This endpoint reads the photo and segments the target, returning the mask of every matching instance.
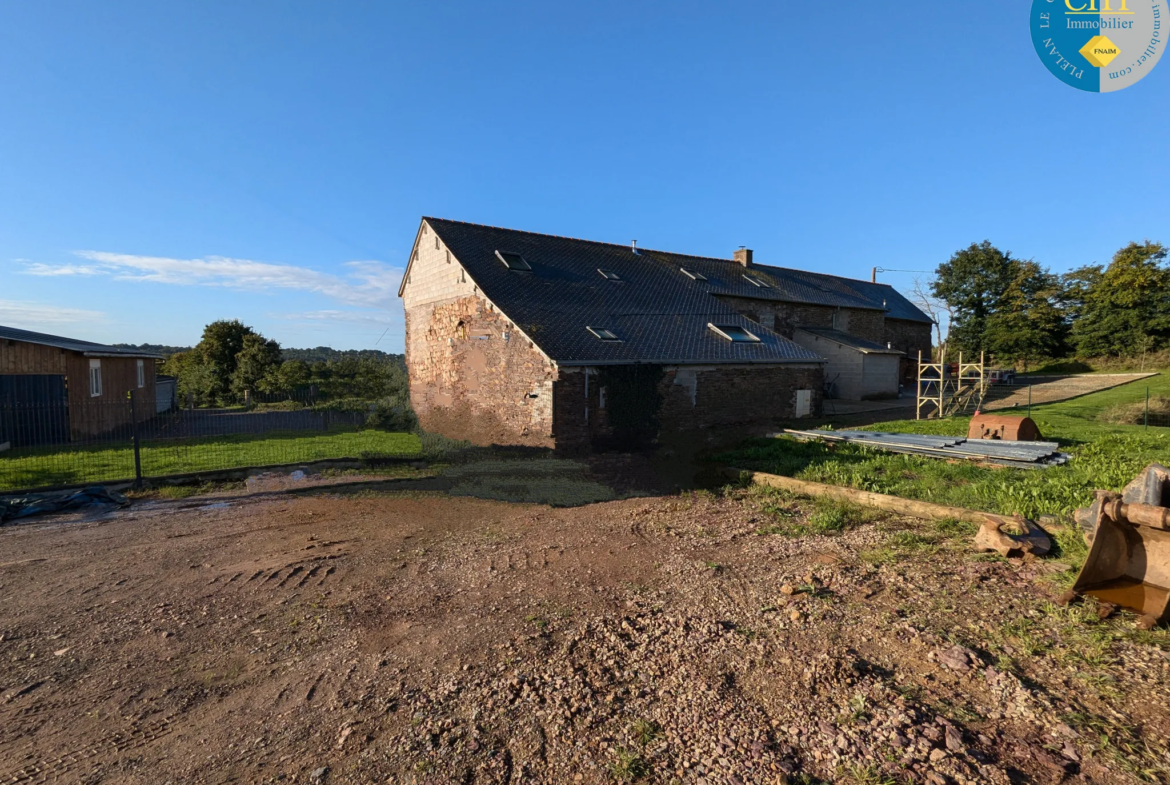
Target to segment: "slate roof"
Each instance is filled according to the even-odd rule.
[[[888,348],[878,343],[870,341],[830,328],[806,327],[797,327],[798,330],[824,338],[867,354],[883,354],[904,355],[902,351]]]
[[[598,242],[518,231],[429,217],[425,219],[483,292],[554,360],[563,366],[642,362],[674,364],[822,362],[816,354],[742,316],[713,294],[885,311],[882,302],[852,286],[853,282],[839,277],[761,265],[745,268],[730,260],[684,255]],[[742,326],[761,339],[759,343],[731,342],[709,330],[708,323]],[[521,254],[532,267],[531,273],[508,270],[495,252]],[[587,331],[587,326],[608,328],[618,334],[622,342],[603,342]],[[896,294],[889,286],[877,285],[889,303]],[[616,272],[621,281],[606,280],[598,269]],[[707,279],[697,281],[679,271],[682,267]],[[763,289],[745,278],[745,273],[767,284]]]
[[[10,327],[0,326],[0,340],[12,340],[48,346],[81,353],[87,356],[98,357],[115,357],[165,359],[163,355],[146,352],[140,350],[106,345],[74,339],[28,331]]]

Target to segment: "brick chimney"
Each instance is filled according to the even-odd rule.
[[[733,258],[735,262],[740,264],[745,267],[751,267],[753,254],[752,250],[745,247],[741,247],[734,252]]]

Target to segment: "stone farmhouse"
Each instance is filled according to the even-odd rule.
[[[473,442],[550,447],[570,454],[676,436],[704,441],[720,431],[757,432],[772,428],[775,421],[819,414],[827,383],[838,397],[894,397],[908,359],[930,351],[931,320],[890,286],[817,273],[756,264],[751,250],[739,249],[732,259],[700,257],[423,217],[398,296],[403,297],[411,401],[425,429]]]

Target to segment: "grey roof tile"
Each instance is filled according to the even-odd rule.
[[[747,270],[730,260],[683,255],[619,245],[499,228],[442,219],[424,218],[487,296],[556,362],[566,365],[635,362],[687,363],[746,363],[821,362],[816,354],[742,316],[712,294],[883,310],[882,304],[863,295],[841,278],[757,265]],[[761,338],[759,343],[729,342],[706,327],[710,322],[741,326]],[[495,252],[521,254],[532,268],[531,272],[508,270]],[[589,332],[587,326],[609,328],[619,335],[621,342],[604,342]],[[757,287],[743,277],[746,272],[768,282],[769,288]],[[621,281],[608,280],[598,272],[599,268],[616,272]],[[682,266],[707,278],[697,281],[680,272]]]

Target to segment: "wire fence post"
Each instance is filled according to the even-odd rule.
[[[128,391],[127,395],[130,403],[130,408],[135,475],[134,487],[139,490],[142,486],[143,480],[141,464],[139,424],[134,399],[133,391]]]
[[[1031,418],[1032,412],[1032,386],[1030,383],[1028,386],[1028,417]]]
[[[1145,393],[1144,425],[1144,430],[1148,431],[1149,423],[1149,388],[1147,385]]]

